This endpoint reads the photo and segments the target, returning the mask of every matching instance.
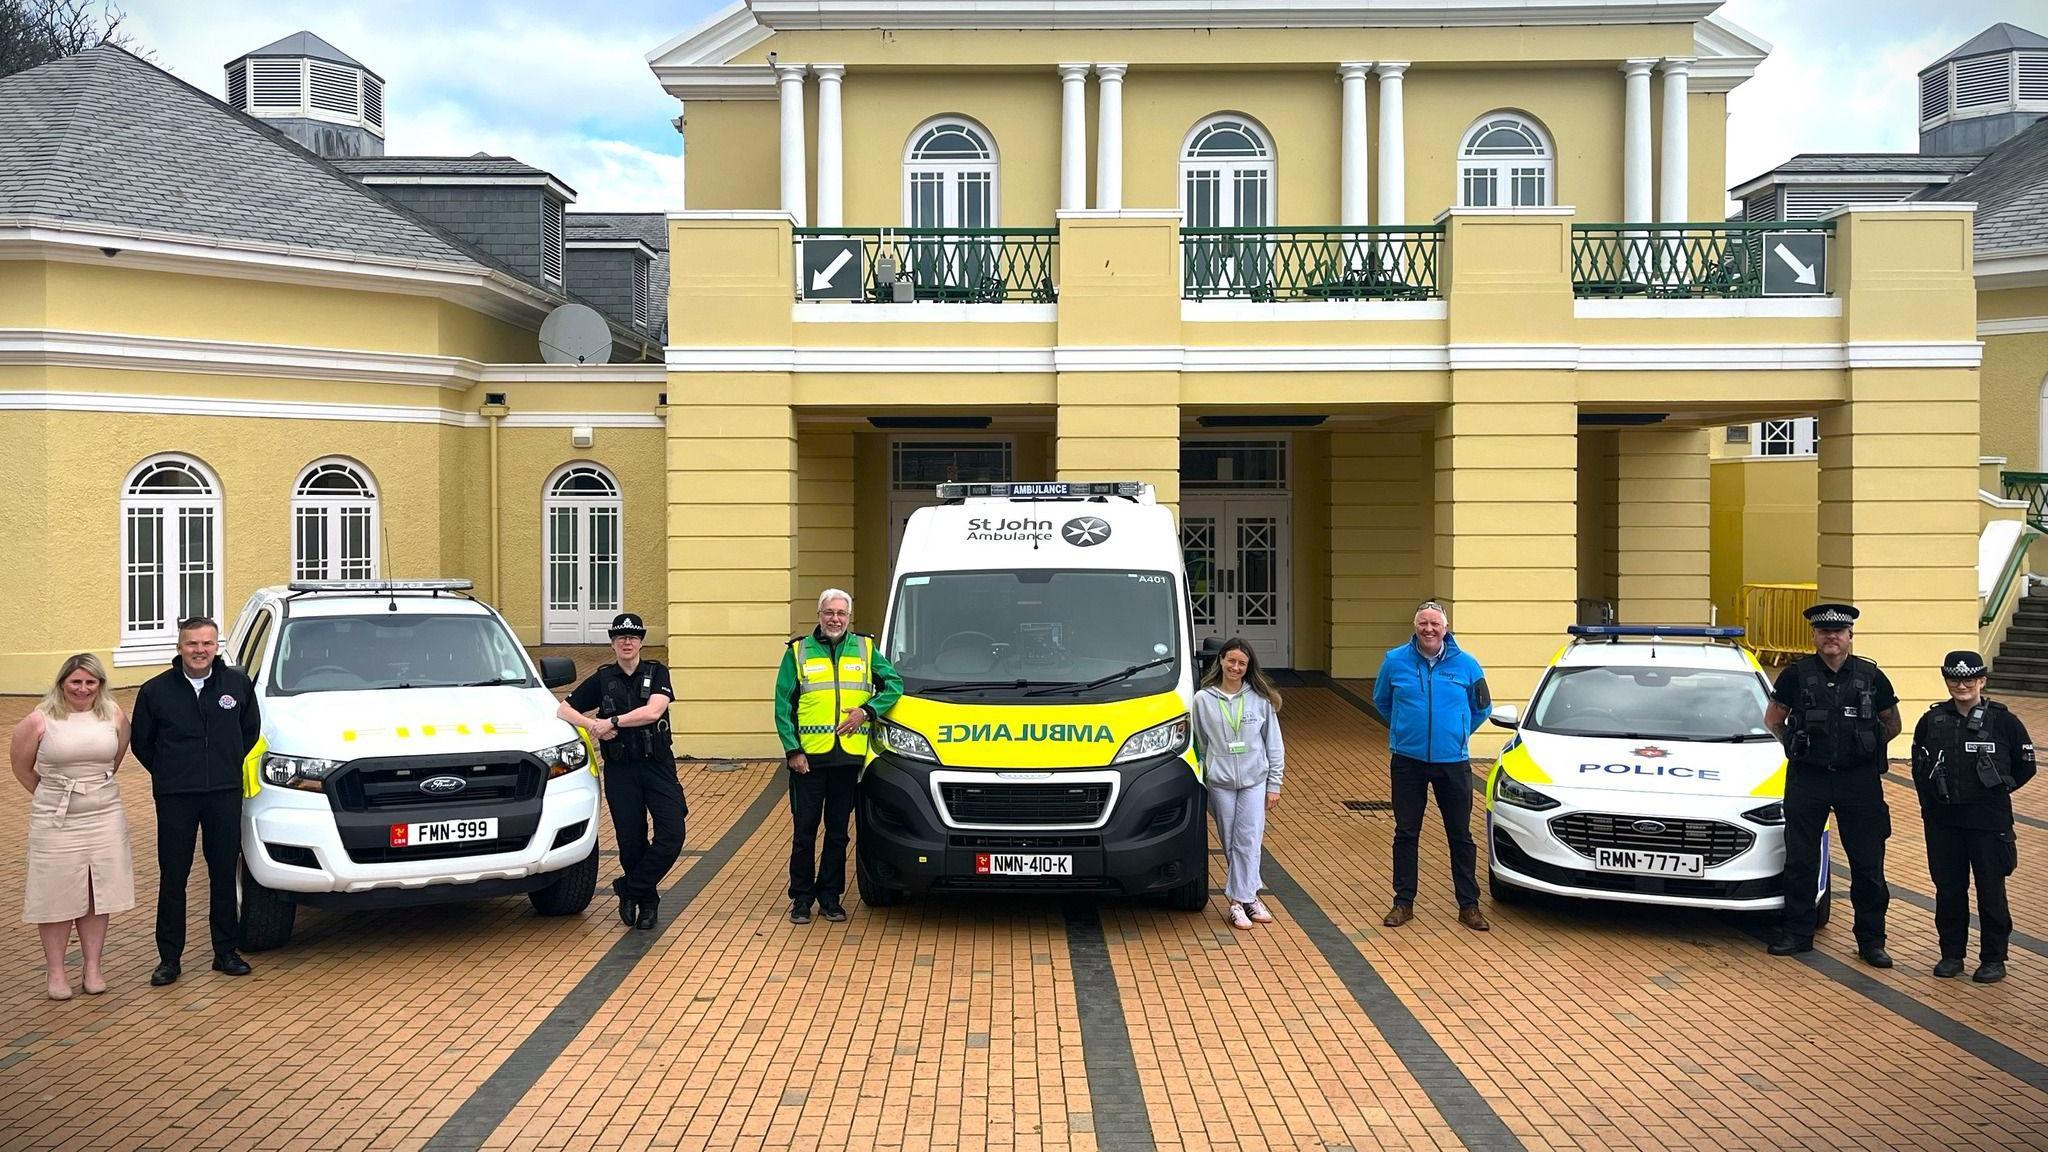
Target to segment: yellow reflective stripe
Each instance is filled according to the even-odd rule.
[[[1787,764],[1782,761],[1775,772],[1764,780],[1752,793],[1753,796],[1782,799],[1785,793]]]
[[[1546,784],[1554,782],[1536,762],[1525,744],[1518,744],[1499,758],[1499,765],[1502,771],[1519,782],[1529,784]]]
[[[576,731],[586,750],[587,762],[590,771],[593,776],[601,776],[601,760],[596,740],[588,729],[577,727]]]
[[[243,760],[243,795],[245,799],[255,797],[260,787],[260,765],[267,748],[267,740],[260,738]]]

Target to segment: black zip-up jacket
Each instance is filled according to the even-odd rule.
[[[174,658],[171,668],[148,681],[139,691],[131,723],[133,753],[152,777],[152,791],[157,794],[199,792],[243,788],[242,764],[260,736],[260,716],[253,686],[246,675],[216,657],[202,689],[196,695],[179,660]]]

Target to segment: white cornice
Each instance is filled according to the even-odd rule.
[[[478,384],[544,383],[549,384],[587,384],[636,383],[660,385],[666,383],[666,367],[658,363],[584,365],[580,364],[525,363],[521,364],[481,364],[477,377]]]
[[[1447,303],[1442,300],[1398,301],[1261,301],[1227,299],[1223,300],[1183,300],[1180,317],[1184,323],[1326,323],[1336,321],[1442,321],[1448,317]]]
[[[1839,318],[1842,314],[1842,298],[1835,296],[1812,297],[1667,299],[1595,298],[1574,299],[1574,318],[1579,319],[1684,319],[1690,320],[1750,318]]]
[[[1313,345],[1282,347],[1187,347],[1183,372],[1251,372],[1274,371],[1323,372],[1443,371],[1451,365],[1444,345],[1319,346]]]
[[[1694,57],[1688,80],[1688,91],[1695,93],[1727,93],[1752,77],[1773,48],[1766,40],[1715,13],[1694,24]]]
[[[1012,324],[1053,324],[1057,322],[1057,305],[1049,303],[957,303],[953,302],[871,303],[832,301],[802,301],[792,305],[792,321],[799,324],[997,323]]]
[[[27,411],[304,420],[330,420],[348,422],[430,424],[478,429],[487,423],[479,414],[436,407],[237,399],[214,396],[184,396],[68,391],[0,391],[0,411]],[[652,412],[516,412],[503,418],[504,426],[516,428],[663,428],[666,420]]]
[[[658,66],[654,68],[655,76],[667,92],[679,100],[773,100],[779,98],[774,73],[769,66],[706,65],[702,66]]]
[[[723,64],[772,35],[772,31],[760,24],[745,0],[735,0],[696,26],[674,37],[646,54],[645,60],[659,75],[662,69],[711,64]]]
[[[532,364],[486,364],[460,357],[97,332],[0,328],[0,365],[64,366],[112,370],[408,385],[461,390],[481,383],[664,383],[666,370],[659,364],[578,365]]]
[[[1719,5],[1718,0],[747,0],[754,18],[770,30],[912,28],[976,29],[1291,28],[1452,27],[1675,23],[1693,23],[1706,19]],[[712,21],[687,42],[709,41]]]
[[[651,261],[657,258],[658,252],[643,240],[635,239],[618,240],[614,239],[585,239],[567,238],[564,242],[565,249],[589,250],[623,250],[636,251]]]
[[[2048,285],[2048,247],[2028,249],[2017,249],[2000,252],[1978,252],[1974,258],[1974,275],[1978,289],[2005,289]]]
[[[575,191],[549,173],[493,175],[471,174],[350,174],[350,178],[367,186],[478,187],[542,187],[554,192],[560,198],[572,204],[577,198]]]
[[[2048,332],[2048,316],[2035,316],[1982,320],[1978,320],[1977,333],[1980,338]]]

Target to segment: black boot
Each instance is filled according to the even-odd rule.
[[[637,903],[637,915],[634,927],[639,930],[652,930],[657,927],[658,915],[658,896],[649,896]]]
[[[1980,983],[1994,983],[2003,980],[2006,974],[2006,966],[2004,961],[1983,961],[1972,977],[1973,981]]]
[[[635,926],[640,914],[634,899],[626,890],[626,879],[622,876],[613,881],[612,886],[619,901],[619,916],[623,924],[629,927]]]
[[[217,954],[212,966],[214,970],[231,976],[249,975],[252,969],[249,964],[232,949]]]
[[[810,900],[792,900],[787,916],[792,924],[808,924],[812,920]]]
[[[1932,970],[1933,976],[1944,979],[1953,978],[1961,974],[1964,967],[1964,960],[1960,957],[1943,957]]]
[[[1788,933],[1781,933],[1777,940],[1769,945],[1768,954],[1775,956],[1787,956],[1813,951],[1813,942],[1811,937],[1798,937]]]
[[[1894,966],[1893,958],[1889,954],[1881,945],[1859,947],[1858,954],[1863,963],[1875,968],[1888,969]]]

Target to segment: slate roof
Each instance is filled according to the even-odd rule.
[[[659,321],[655,326],[656,338],[666,343],[666,322],[670,274],[670,258],[667,217],[664,213],[615,213],[569,212],[565,214],[565,240],[638,239],[648,244],[657,253],[650,267],[650,288]]]
[[[469,156],[390,156],[337,158],[331,161],[336,168],[354,177],[385,175],[421,176],[426,175],[473,176],[552,176],[552,174],[508,156],[495,156],[480,153]]]
[[[303,30],[247,53],[231,62],[229,66],[243,59],[262,57],[308,57],[346,64],[368,71],[367,67],[312,32]]]
[[[1796,155],[1767,174],[1792,175],[1950,175],[1968,172],[1983,159],[1980,155],[1943,156],[1899,153],[1825,153]]]
[[[2048,118],[2044,118],[1998,147],[1965,176],[1949,184],[1916,194],[1914,200],[1976,203],[1974,248],[1979,255],[2048,246]]]
[[[2048,38],[2010,23],[2001,22],[1993,25],[1920,71],[1924,73],[1951,60],[2010,51],[2016,48],[2048,48]]]

